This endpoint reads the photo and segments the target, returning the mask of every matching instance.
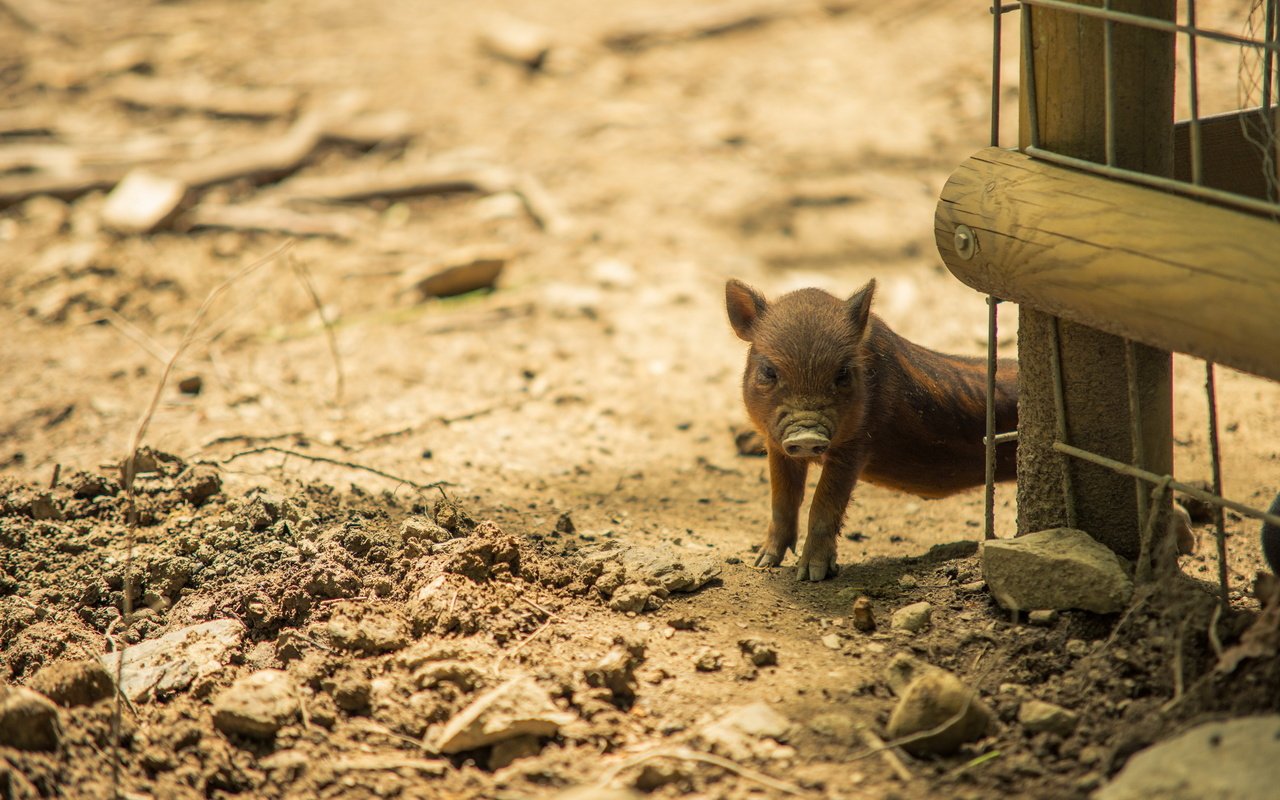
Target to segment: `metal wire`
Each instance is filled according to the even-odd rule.
[[[1125,355],[1128,395],[1131,448],[1133,463],[1136,467],[1145,468],[1147,464],[1144,442],[1144,430],[1137,372],[1137,361],[1134,341],[1125,339]],[[1139,521],[1147,518],[1147,489],[1140,479],[1135,479],[1136,501]],[[1145,558],[1140,558],[1140,564],[1146,562]],[[1154,508],[1152,513],[1158,513]]]
[[[1065,0],[1021,0],[1025,12],[1025,7],[1043,7],[1077,14],[1081,16],[1097,18],[1164,32],[1189,34],[1193,32],[1192,27],[1171,21],[1149,17],[1138,14],[1079,4]],[[1261,41],[1244,36],[1208,29],[1197,29],[1193,31],[1202,38],[1275,52],[1280,50],[1280,43],[1271,40]]]
[[[1216,386],[1214,366],[1213,362],[1206,362],[1206,393],[1208,404],[1208,421],[1213,485],[1214,493],[1221,496],[1223,491],[1220,458],[1216,396]],[[1225,537],[1225,521],[1222,507],[1215,505],[1214,519],[1220,582],[1221,599],[1225,606],[1229,601],[1229,594],[1227,560]]]
[[[986,398],[986,433],[984,440],[985,493],[984,498],[984,537],[988,540],[996,538],[994,527],[994,494],[996,455],[996,424],[995,401],[996,374],[998,365],[997,356],[997,299],[993,296],[988,296],[988,332]]]
[[[1113,20],[1104,19],[1104,74],[1105,78],[1104,99],[1105,163],[1110,166],[1116,166],[1115,82],[1113,59]],[[1104,9],[1111,10],[1111,0],[1104,0]]]
[[[1187,10],[1188,26],[1193,30],[1189,35],[1188,55],[1189,65],[1190,130],[1190,152],[1192,184],[1203,185],[1203,160],[1199,103],[1198,59],[1196,27],[1196,0],[1187,0]]]

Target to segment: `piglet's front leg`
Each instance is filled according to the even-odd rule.
[[[797,575],[798,580],[820,581],[837,574],[837,539],[846,509],[864,459],[859,453],[832,451],[827,456],[810,511],[808,535],[798,562]]]
[[[756,567],[775,567],[780,564],[787,550],[794,550],[798,536],[798,516],[805,489],[805,482],[808,466],[807,462],[790,458],[780,451],[776,445],[770,444],[768,448],[768,460],[770,475],[772,515],[767,535],[756,561]]]

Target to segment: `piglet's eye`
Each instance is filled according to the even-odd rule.
[[[840,387],[847,387],[851,385],[853,376],[851,368],[846,365],[840,368],[836,374],[835,379],[835,384]]]
[[[778,380],[777,370],[771,365],[767,363],[761,365],[759,372],[760,379],[766,383],[774,383]]]

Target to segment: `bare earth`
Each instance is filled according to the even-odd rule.
[[[144,443],[173,457],[137,481],[141,522],[130,539],[117,469],[166,365],[208,293],[291,237],[193,226],[186,215],[153,235],[114,235],[100,224],[104,191],[0,204],[0,680],[25,685],[44,669],[213,619],[239,619],[247,634],[226,665],[183,689],[125,710],[120,776],[112,778],[111,701],[63,708],[56,752],[0,748],[1,797],[193,797],[551,797],[571,786],[631,786],[657,797],[1086,797],[1140,748],[1205,718],[1280,708],[1275,659],[1214,676],[1207,592],[1170,585],[1123,619],[1069,611],[1045,628],[1010,619],[977,582],[982,492],[930,502],[865,485],[854,492],[835,580],[801,585],[790,570],[751,569],[769,513],[764,460],[737,454],[742,346],[724,320],[723,281],[736,276],[771,293],[813,284],[847,296],[873,276],[881,285],[874,310],[901,334],[939,351],[985,353],[986,304],[941,268],[933,241],[933,203],[953,166],[988,143],[990,24],[985,2],[762,4],[759,23],[700,37],[669,34],[625,49],[607,45],[611,33],[689,17],[689,3],[509,2],[121,2],[92,13],[57,1],[0,5],[0,107],[44,117],[43,129],[0,135],[0,153],[30,152],[45,169],[80,171],[149,158],[156,170],[284,137],[292,118],[253,119],[120,103],[125,79],[203,79],[219,86],[292,88],[308,109],[359,89],[362,113],[402,112],[408,141],[361,145],[325,139],[298,168],[298,179],[408,169],[425,161],[497,167],[541,184],[543,200],[526,184],[295,207],[345,219],[346,238],[310,237],[228,286],[166,382]],[[906,759],[902,774],[872,748],[895,704],[884,669],[901,652],[949,669],[980,691],[999,721],[992,733],[953,756]],[[1280,485],[1280,387],[1218,370],[1226,495],[1264,508]],[[450,719],[487,690],[530,675],[565,719],[557,734],[526,738],[508,766],[486,745],[443,756],[431,748]],[[628,611],[581,550],[605,544],[657,547],[719,567],[709,584]],[[214,726],[214,703],[235,680],[260,669],[284,669],[303,707],[270,739],[246,738]],[[1202,363],[1176,358],[1176,468],[1183,480],[1210,477]],[[424,301],[411,285],[467,248],[501,251],[508,259],[495,290]],[[1220,625],[1227,644],[1257,616],[1251,582],[1262,565],[1255,522],[1227,515],[1232,612]],[[477,41],[502,11],[545,28],[552,48],[537,71],[491,55]],[[760,700],[787,719],[786,729],[734,748],[707,733],[707,724]],[[1018,705],[1034,696],[1080,714],[1072,734],[1029,733],[1018,723]],[[222,181],[194,196],[201,204],[265,202],[279,174]],[[1229,109],[1237,60],[1210,51],[1201,70]],[[920,600],[933,604],[932,626],[917,635],[889,629],[892,611]],[[1016,126],[1016,23],[1006,38],[1005,145]],[[1181,564],[1190,577],[1217,582],[1212,533],[1199,527],[1200,549]],[[144,613],[130,626],[120,619],[127,559]],[[997,533],[1012,537],[1014,487],[998,489]],[[1002,307],[1000,351],[1015,356],[1016,309]],[[877,633],[851,627],[856,597],[871,598]],[[372,644],[342,638],[349,627],[394,632]],[[432,519],[452,530],[440,543],[411,533]],[[451,664],[448,679],[423,677],[424,664]],[[1240,2],[1209,8],[1238,21]],[[629,663],[612,684],[602,663]],[[199,393],[180,392],[179,380],[199,377]],[[0,180],[24,167],[5,158]],[[221,490],[197,488],[214,473]]]

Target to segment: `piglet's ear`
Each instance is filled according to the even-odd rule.
[[[726,303],[729,319],[735,332],[741,339],[750,342],[754,340],[754,329],[760,317],[768,309],[768,303],[761,294],[744,283],[732,278],[726,285]]]
[[[877,282],[873,278],[860,290],[849,298],[846,304],[848,314],[854,330],[861,339],[866,337],[871,305]]]

